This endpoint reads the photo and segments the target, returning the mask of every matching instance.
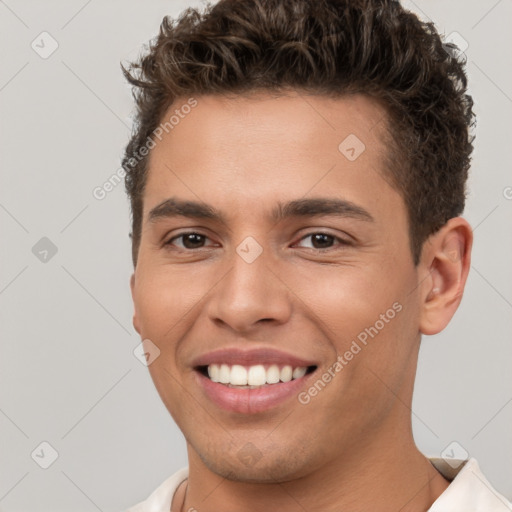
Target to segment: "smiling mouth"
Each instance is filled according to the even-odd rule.
[[[300,366],[294,367],[290,365],[280,365],[276,364],[266,365],[261,364],[248,366],[233,364],[212,364],[195,367],[194,369],[213,382],[225,385],[225,387],[243,389],[256,389],[285,383],[302,378],[316,370],[317,365],[307,366]]]

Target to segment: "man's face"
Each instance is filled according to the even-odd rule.
[[[134,324],[143,339],[149,339],[161,353],[148,367],[161,398],[188,441],[190,459],[199,460],[219,475],[250,481],[284,481],[348,459],[372,454],[373,449],[409,427],[410,403],[419,341],[417,275],[410,250],[406,207],[400,195],[382,176],[385,146],[382,141],[384,109],[363,95],[338,100],[293,94],[279,98],[261,95],[248,98],[197,97],[197,105],[160,139],[151,153],[145,192],[141,243],[132,288],[135,309]],[[290,381],[250,389],[214,382],[206,376],[206,363],[218,363],[222,379],[243,379],[245,375],[231,368],[238,363],[255,379],[287,379],[285,366],[308,366],[308,373]],[[175,102],[164,122],[185,102]],[[193,202],[210,208],[205,212],[183,202]]]

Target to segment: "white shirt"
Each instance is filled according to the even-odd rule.
[[[512,512],[512,503],[494,489],[482,473],[476,460],[472,458],[465,461],[450,460],[451,466],[442,458],[428,458],[434,467],[451,483],[432,505],[427,512]],[[167,479],[144,501],[130,508],[124,512],[169,512],[174,494],[179,485],[188,477],[188,467],[181,469]]]

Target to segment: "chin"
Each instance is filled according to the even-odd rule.
[[[239,450],[231,450],[228,456],[225,451],[221,458],[216,454],[198,454],[202,461],[210,471],[228,480],[236,482],[265,484],[274,483],[284,483],[305,476],[314,470],[312,464],[304,453],[298,453],[290,456],[290,450],[281,447],[282,453],[275,453],[272,446],[263,453],[253,444],[248,442]]]

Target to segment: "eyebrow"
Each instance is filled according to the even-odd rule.
[[[292,217],[309,217],[331,215],[342,217],[349,217],[374,223],[374,219],[368,211],[352,202],[344,199],[322,198],[311,198],[309,199],[302,199],[291,201],[285,204],[279,203],[272,212],[272,218],[276,221],[280,221]]]
[[[373,216],[365,209],[349,200],[328,198],[311,198],[295,200],[275,206],[270,215],[270,219],[276,223],[286,219],[296,217],[311,217],[329,215],[352,218],[369,222],[374,222]],[[169,218],[180,216],[191,218],[209,219],[224,223],[226,222],[226,217],[219,210],[208,204],[201,202],[168,198],[150,210],[148,217],[148,222],[155,222],[162,218]]]

